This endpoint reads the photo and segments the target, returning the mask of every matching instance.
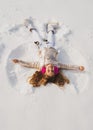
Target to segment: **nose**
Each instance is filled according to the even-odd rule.
[[[50,67],[53,68],[53,66],[54,65],[50,64]]]

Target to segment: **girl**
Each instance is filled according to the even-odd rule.
[[[15,59],[11,60],[15,63],[25,67],[37,69],[37,70],[33,75],[28,78],[28,82],[34,86],[32,87],[38,87],[42,85],[46,85],[47,83],[51,83],[50,82],[55,84],[61,87],[63,87],[66,82],[68,84],[70,82],[68,78],[65,76],[64,75],[62,72],[63,69],[70,70],[83,71],[84,69],[84,67],[82,66],[70,65],[66,65],[59,62],[57,58],[58,52],[57,48],[56,50],[55,47],[55,35],[57,31],[58,27],[59,29],[59,24],[57,23],[51,23],[53,24],[49,23],[51,24],[47,24],[46,28],[47,34],[48,39],[46,40],[46,44],[43,44],[42,45],[43,41],[40,35],[39,34],[39,39],[37,41],[33,42],[38,45],[39,51],[38,50],[39,54],[38,52],[40,58],[38,62],[30,62],[30,63],[17,59]],[[38,33],[37,29],[33,26],[32,27],[29,31],[31,31],[36,36]],[[26,20],[25,26],[28,27],[28,23],[32,24],[33,23],[28,21],[30,20]]]

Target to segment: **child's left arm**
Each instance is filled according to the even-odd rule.
[[[60,68],[62,69],[71,70],[84,71],[85,70],[84,66],[71,65],[68,65],[59,63]]]

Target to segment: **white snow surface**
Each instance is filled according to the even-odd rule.
[[[41,0],[37,1],[24,0],[17,1],[19,0],[4,0],[0,2],[0,65],[0,120],[0,130],[55,130],[93,130],[93,122],[92,124],[93,116],[93,87],[92,89],[93,81],[93,71],[92,73],[93,67],[93,57],[92,59],[93,53],[92,49],[93,47],[93,19],[92,15],[93,9],[93,1],[89,0],[65,0],[56,0],[46,1]],[[58,60],[65,64],[82,65],[86,68],[84,72],[77,72],[64,70],[64,74],[70,79],[70,85],[65,85],[65,89],[61,89],[57,86],[53,84],[49,84],[46,86],[42,86],[39,88],[34,88],[27,83],[27,78],[35,72],[35,70],[19,66],[12,63],[11,59],[18,58],[27,61],[34,61],[38,60],[37,49],[36,45],[32,42],[37,38],[27,30],[22,24],[25,18],[29,18],[30,16],[33,17],[35,23],[40,32],[40,34],[45,35],[43,29],[43,24],[49,21],[54,20],[59,22],[62,24],[62,28],[58,32],[56,36],[56,47],[60,50]]]

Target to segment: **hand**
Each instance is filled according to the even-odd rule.
[[[79,70],[81,71],[84,71],[85,67],[84,69],[84,66],[79,66]]]
[[[18,63],[20,61],[18,59],[14,59],[12,60],[14,63]]]

